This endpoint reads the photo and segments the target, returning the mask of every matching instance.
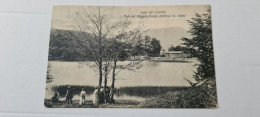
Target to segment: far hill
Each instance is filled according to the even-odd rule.
[[[151,36],[149,37],[154,37],[159,40],[160,40],[162,48],[166,50],[164,51],[168,51],[168,48],[172,45],[176,46],[181,44],[182,43],[181,38],[186,37],[190,37],[189,33],[183,28],[179,27],[172,27],[168,28],[164,28],[152,29],[148,29],[147,31],[147,35]]]

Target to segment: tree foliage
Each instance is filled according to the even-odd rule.
[[[84,43],[82,43],[83,40],[78,35],[79,32],[74,31],[62,30],[56,29],[52,29],[51,32],[49,48],[49,59],[52,60],[56,60],[73,61],[77,61],[85,59],[90,59],[90,55],[89,57],[88,54],[84,54],[83,49],[82,48]]]
[[[159,55],[162,47],[160,43],[160,41],[155,38],[151,38],[151,37],[147,35],[143,37],[138,40],[137,41],[133,46],[132,48],[131,55],[134,56],[147,56],[147,55],[151,57],[155,57]]]
[[[168,50],[169,51],[185,51],[185,47],[179,46],[173,47],[175,46],[171,45]]]
[[[181,39],[185,42],[183,44],[186,46],[185,53],[187,53],[191,55],[192,57],[196,57],[200,63],[200,64],[195,65],[198,67],[196,72],[194,76],[195,80],[200,81],[204,79],[215,78],[214,62],[213,47],[212,35],[211,20],[211,16],[207,14],[199,15],[201,14],[195,14],[195,17],[190,20],[188,20],[188,22],[190,25],[190,30],[188,31],[192,36],[192,38],[183,38]]]
[[[155,38],[152,38],[151,43],[150,41],[149,55],[153,57],[155,57],[159,55],[162,47],[161,46],[160,41]]]

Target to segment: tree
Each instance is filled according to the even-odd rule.
[[[186,48],[184,52],[189,54],[193,57],[196,57],[200,63],[200,64],[195,65],[197,66],[197,70],[195,73],[194,77],[196,81],[200,82],[204,80],[205,79],[214,79],[215,77],[215,72],[214,67],[215,69],[214,63],[213,44],[212,37],[211,18],[211,16],[207,14],[199,15],[201,14],[195,14],[195,17],[191,19],[193,20],[188,20],[188,24],[189,23],[191,27],[189,31],[188,31],[192,36],[192,38],[182,38],[183,42],[184,40],[183,46],[184,44]]]
[[[52,65],[48,64],[47,69],[46,82],[47,83],[49,83],[53,81],[53,77],[50,73],[51,69],[51,66]]]
[[[120,60],[124,60],[129,57],[131,53],[133,55],[133,51],[134,51],[138,50],[135,48],[139,43],[142,38],[142,30],[137,28],[128,32],[126,32],[126,30],[130,24],[127,19],[126,19],[116,23],[118,24],[114,27],[117,27],[118,31],[116,32],[121,32],[114,37],[116,38],[113,38],[112,43],[113,43],[111,47],[112,49],[113,54],[112,55],[113,64],[112,71],[112,82],[111,87],[113,91],[112,90],[111,99],[109,99],[113,102],[114,93],[116,77],[121,71],[125,69],[132,70],[133,70],[133,68],[141,62],[137,61],[133,61],[129,63],[126,65],[119,65],[116,63]],[[140,52],[139,54],[137,51],[135,56],[138,54],[139,56]],[[119,69],[117,72],[116,69]]]
[[[172,44],[171,47],[169,47],[168,51],[185,51],[185,47],[179,46],[174,47]]]
[[[146,37],[145,35],[144,44],[145,56],[147,56],[149,52],[149,50],[151,47],[151,37],[150,37],[147,35]]]
[[[87,59],[85,58],[90,59],[88,55],[89,54],[83,54],[81,48],[83,43],[82,42],[81,37],[77,34],[81,32],[65,30],[55,29],[51,29],[50,43],[49,46],[49,59],[54,60],[74,61],[78,61],[82,59],[82,58]],[[85,55],[84,57],[81,55]]]
[[[175,49],[173,45],[171,45],[168,49],[168,51],[174,51],[174,49]]]
[[[134,60],[136,56],[144,55],[145,54],[144,41],[143,33],[142,29],[138,28],[140,29],[137,28],[127,33],[127,35],[129,39],[131,42],[131,47],[132,45],[131,51],[131,55],[134,56]]]
[[[121,18],[122,20],[117,21],[111,20],[107,12],[103,10],[99,7],[89,7],[92,9],[88,9],[82,8],[81,10],[71,14],[68,18],[75,22],[77,30],[79,30],[80,34],[84,39],[82,42],[83,44],[81,53],[86,54],[96,63],[92,65],[87,62],[83,62],[88,65],[95,70],[99,69],[98,70],[99,74],[99,78],[98,87],[102,86],[102,81],[104,81],[104,87],[106,90],[108,75],[112,69],[112,84],[111,86],[114,90],[114,85],[116,78],[115,78],[117,73],[116,69],[119,68],[126,69],[129,67],[118,67],[117,61],[125,59],[130,56],[129,55],[130,46],[140,38],[141,34],[140,30],[135,29],[133,30],[127,31],[127,27],[131,24],[127,19]],[[87,59],[84,60],[88,61]]]
[[[75,22],[77,30],[81,31],[80,32],[81,37],[82,37],[86,40],[83,40],[83,44],[84,44],[81,49],[83,54],[85,52],[88,52],[84,54],[89,54],[90,58],[95,62],[95,65],[91,65],[92,68],[98,67],[99,77],[98,84],[99,88],[102,84],[103,72],[103,60],[108,58],[108,41],[106,40],[108,37],[109,30],[111,27],[109,24],[109,18],[106,12],[99,7],[91,7],[87,9],[83,7],[80,11],[76,11],[75,13],[70,13],[70,10],[69,13],[68,18],[74,22]],[[107,61],[106,64],[108,64]]]
[[[149,50],[150,56],[151,56],[155,57],[159,55],[162,47],[161,46],[160,41],[155,38],[152,38],[151,43],[150,42],[151,48]]]

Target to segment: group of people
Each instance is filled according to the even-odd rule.
[[[113,97],[112,98],[114,92],[112,88],[109,88],[107,85],[105,88],[103,86],[95,88],[94,92],[93,103],[94,104],[96,105],[100,103],[112,103],[114,102]]]
[[[96,87],[93,94],[93,104],[98,105],[96,104],[103,103],[110,103],[114,102],[113,98],[113,94],[114,92],[111,87],[110,89],[107,85],[105,88],[103,86],[99,87]],[[72,86],[68,86],[66,93],[66,98],[65,100],[67,104],[72,104],[72,100],[74,92],[72,88],[70,87]],[[80,98],[79,105],[83,105],[86,104],[86,98],[87,94],[84,88],[83,87],[79,95]],[[57,103],[55,102],[59,102],[59,94],[57,90],[56,92],[55,90],[54,95],[52,98],[52,102]]]
[[[66,97],[65,101],[69,104],[72,104],[73,93],[74,93],[72,88],[70,87],[72,86],[68,86],[66,93]],[[58,91],[55,91],[53,97],[51,99],[53,100],[51,101],[55,103],[59,102],[60,95],[59,95]],[[82,90],[83,92],[83,89]]]

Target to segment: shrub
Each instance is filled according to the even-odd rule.
[[[216,87],[215,80],[208,80],[202,85],[195,87],[191,87],[187,89],[179,91],[169,92],[153,97],[152,98],[147,100],[139,106],[146,108],[216,108],[217,106],[217,102]]]

